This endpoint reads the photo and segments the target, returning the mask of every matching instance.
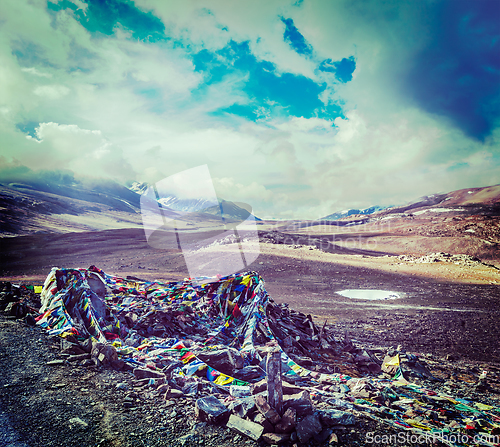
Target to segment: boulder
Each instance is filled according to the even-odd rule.
[[[320,419],[319,415],[315,413],[307,416],[298,423],[297,428],[297,433],[298,439],[301,443],[305,443],[313,437],[321,432],[323,428]]]
[[[118,355],[115,347],[104,343],[97,342],[93,343],[91,351],[91,357],[99,362],[103,364],[107,364],[112,362],[118,360]]]
[[[242,435],[247,436],[256,441],[259,440],[262,435],[264,430],[263,426],[251,421],[243,419],[235,415],[230,415],[229,419],[226,426],[231,429]]]
[[[247,417],[250,412],[255,409],[255,402],[252,396],[247,397],[239,398],[229,404],[229,410],[233,413],[242,418]]]
[[[212,424],[220,425],[224,424],[227,420],[229,416],[229,411],[227,407],[221,402],[216,398],[212,396],[201,398],[196,400],[195,407],[195,414],[198,420]]]
[[[339,410],[329,409],[328,410],[324,410],[320,412],[320,417],[322,423],[328,426],[343,425],[351,425],[355,424],[356,420],[355,416],[353,414]]]
[[[227,375],[235,376],[235,370],[244,368],[244,359],[236,349],[232,348],[225,348],[212,351],[208,351],[200,352],[197,356],[199,359],[206,363],[211,367]]]
[[[250,365],[236,371],[233,375],[237,379],[249,382],[250,381],[260,379],[265,377],[265,371],[258,366]]]
[[[147,379],[151,378],[156,379],[165,379],[165,375],[162,372],[153,370],[148,368],[135,368],[133,371],[134,376],[138,379]]]
[[[290,440],[290,436],[289,434],[279,433],[266,433],[262,435],[262,440],[266,442],[267,444],[272,445],[277,445],[282,444]]]
[[[297,413],[295,409],[290,407],[286,410],[281,419],[276,425],[275,429],[277,433],[291,433],[295,429],[296,425],[296,417]]]
[[[271,407],[263,395],[257,395],[253,397],[258,411],[265,416],[267,420],[268,420],[274,425],[280,420],[280,416],[275,409]]]
[[[299,416],[310,414],[313,412],[313,405],[308,391],[305,390],[300,393],[288,396],[284,396],[283,407],[285,411],[289,408],[294,408]]]

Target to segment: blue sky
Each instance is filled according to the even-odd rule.
[[[32,169],[70,169],[78,175],[110,177],[122,182],[133,180],[153,182],[191,167],[208,164],[219,197],[250,203],[257,215],[284,218],[317,218],[341,209],[402,203],[426,194],[499,183],[500,4],[497,0],[400,1],[256,1],[252,2],[206,1],[165,2],[160,0],[60,0],[38,1],[8,0],[0,4],[0,172],[26,166]]]

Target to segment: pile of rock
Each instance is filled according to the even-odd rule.
[[[453,254],[441,252],[431,253],[431,254],[419,257],[408,255],[401,255],[397,258],[402,261],[414,263],[429,263],[444,262],[453,263],[461,265],[471,266],[475,266],[479,264],[483,264],[481,260],[473,256],[468,255],[464,254]]]
[[[352,425],[356,423],[356,419],[353,414],[335,409],[322,403],[324,408],[314,407],[310,388],[300,387],[282,380],[280,354],[279,349],[274,348],[269,351],[266,363],[266,378],[249,386],[231,386],[227,397],[221,401],[214,396],[200,397],[195,404],[195,413],[199,421],[220,425],[224,424],[232,430],[256,441],[260,439],[271,445],[282,444],[288,441],[306,443],[312,438],[319,442],[336,439],[335,428],[342,428],[347,425]]]
[[[334,431],[356,423],[356,417],[350,413],[329,408],[320,410],[314,407],[308,390],[303,390],[296,394],[284,395],[282,415],[269,405],[265,391],[256,392],[261,384],[248,389],[246,396],[236,398],[232,396],[225,401],[234,400],[227,406],[220,400],[212,396],[201,398],[196,401],[195,412],[199,420],[215,424],[224,424],[231,429],[254,440],[262,439],[267,443],[273,445],[284,443],[288,441],[305,443],[312,438],[319,442],[336,439],[336,435]]]
[[[25,301],[25,296],[30,295],[30,291],[26,287],[13,284],[10,282],[2,282],[0,285],[0,311],[4,312],[7,315],[18,319],[26,317],[31,312],[36,313],[36,310],[29,307]],[[34,323],[34,321],[31,317],[30,321]]]

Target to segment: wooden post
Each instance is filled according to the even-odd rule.
[[[268,402],[271,407],[275,409],[280,416],[282,416],[283,396],[281,370],[281,352],[279,347],[274,347],[268,354],[266,363],[267,379]]]
[[[327,319],[325,319],[325,321],[320,332],[319,339],[320,342],[323,338],[325,329],[327,323]]]

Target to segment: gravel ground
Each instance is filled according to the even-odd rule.
[[[205,446],[209,447],[250,446],[266,446],[263,441],[257,442],[237,434],[224,427],[213,426],[196,421],[194,415],[194,399],[184,398],[165,401],[150,387],[135,388],[132,374],[104,368],[74,366],[67,363],[49,366],[47,362],[60,358],[57,338],[48,336],[40,327],[30,327],[21,320],[13,320],[0,315],[0,366],[2,373],[0,380],[0,421],[0,447],[122,446],[138,447],[151,446]],[[367,432],[380,433],[398,433],[369,419],[360,418],[355,426],[336,430],[340,446],[363,445]],[[312,446],[329,445],[312,441],[305,445]],[[120,389],[115,386],[120,383],[127,384],[125,389]],[[132,401],[133,407],[125,404]]]

